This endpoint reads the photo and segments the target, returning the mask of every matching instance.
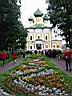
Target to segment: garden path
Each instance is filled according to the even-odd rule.
[[[3,65],[5,66],[0,66],[0,73],[4,72],[5,71],[18,65],[22,62],[23,58],[21,58],[23,57],[19,58],[16,60],[16,64],[15,62],[14,64],[12,60],[10,63]]]
[[[72,70],[71,72],[69,71],[65,71],[65,61],[61,59],[53,58],[51,58],[52,62],[54,62],[62,71],[70,76],[72,76]],[[16,64],[13,63],[13,61],[8,64],[3,65],[5,66],[0,66],[0,73],[5,71],[18,65],[22,62],[23,58],[21,57],[22,58],[18,58]]]
[[[55,63],[57,66],[58,67],[65,73],[70,76],[72,77],[72,71],[65,71],[65,61],[61,59],[55,58],[50,59],[54,62],[52,63]]]

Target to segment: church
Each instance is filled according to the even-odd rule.
[[[47,14],[43,14],[41,10],[39,9],[38,9],[34,12],[33,16],[34,14],[34,19],[31,15],[28,19],[29,23],[29,26],[27,26],[28,34],[27,39],[26,50],[39,50],[54,49],[61,49],[62,47],[62,40],[61,36],[60,36],[58,31],[60,30],[56,29],[51,29],[52,25],[51,23],[50,25],[50,22],[48,18]]]

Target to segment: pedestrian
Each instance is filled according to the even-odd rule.
[[[68,46],[64,52],[64,56],[66,64],[66,71],[69,71],[67,70],[71,71],[71,65],[72,53],[71,49],[70,49]]]
[[[12,52],[12,59],[14,63],[16,63],[16,59],[17,57],[16,52]]]
[[[23,58],[25,58],[25,52],[23,50]]]
[[[3,50],[1,54],[1,58],[3,62],[3,66],[5,64],[5,60],[9,57],[8,56],[5,50]]]

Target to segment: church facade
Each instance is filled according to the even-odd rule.
[[[49,20],[48,19],[47,15],[43,15],[43,14],[38,8],[34,13],[34,18],[30,17],[29,19],[28,17],[29,22],[29,26],[27,27],[28,33],[27,39],[26,50],[38,50],[53,49],[57,49],[62,48],[62,40],[61,39],[57,39],[55,38],[54,40],[53,36],[53,32],[54,33],[51,28],[52,25],[51,25]]]

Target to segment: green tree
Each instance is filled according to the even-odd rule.
[[[24,42],[26,41],[27,31],[28,30],[25,30],[21,22],[20,23],[20,19],[21,11],[20,13],[21,1],[19,0],[0,0],[0,49],[7,49],[9,47],[15,47],[16,45],[16,40],[21,37],[21,35],[22,33],[22,37],[26,40]],[[23,42],[24,46],[25,46],[25,42],[24,44]]]
[[[60,34],[65,37],[66,42],[66,46],[69,46],[69,44],[71,48],[72,46],[72,38],[71,40],[72,36],[72,0],[49,0],[48,12],[50,17],[50,20],[53,25],[54,28],[57,24],[59,26],[57,27],[63,31],[64,32]]]
[[[18,29],[19,27],[19,31],[17,39],[18,41],[15,43],[17,44],[16,47],[21,47],[19,48],[25,49],[26,45],[26,40],[27,34],[28,32],[26,28],[25,29],[21,22],[20,21],[18,27],[19,25]],[[19,43],[20,45],[21,46],[18,45]]]

